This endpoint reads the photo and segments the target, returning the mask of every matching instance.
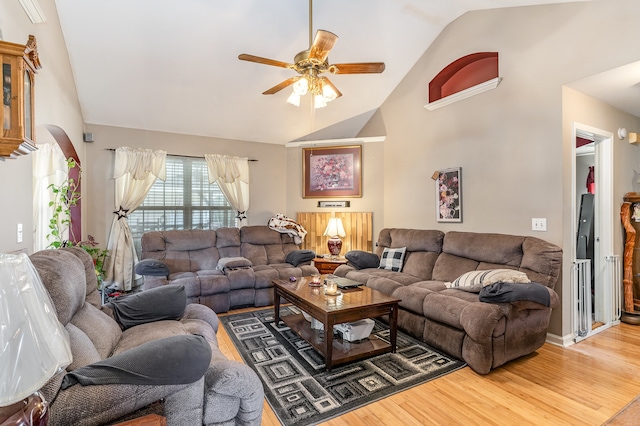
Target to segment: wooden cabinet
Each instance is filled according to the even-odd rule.
[[[340,258],[323,258],[319,257],[314,259],[314,263],[315,267],[319,270],[320,274],[332,274],[338,266],[348,263],[345,258],[338,257]]]
[[[34,75],[41,67],[38,57],[35,36],[30,36],[26,45],[0,41],[0,61],[2,65],[2,109],[0,109],[0,120],[2,127],[0,134],[0,158],[12,158],[19,155],[27,154],[36,149],[34,141],[35,137],[34,110]]]

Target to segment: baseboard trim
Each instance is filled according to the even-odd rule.
[[[576,344],[572,335],[559,336],[551,333],[547,333],[546,342],[557,346],[566,347]]]

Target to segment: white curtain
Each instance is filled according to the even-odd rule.
[[[59,185],[66,179],[68,171],[64,154],[56,142],[52,143],[38,144],[38,150],[34,151],[33,156],[33,193],[34,253],[47,248],[51,242],[45,237],[50,233],[49,222],[53,215],[53,207],[48,205],[53,199],[53,194],[49,187],[52,184]],[[63,240],[68,240],[68,229],[64,230],[67,234],[62,236]],[[29,232],[29,230],[23,230],[23,232]]]
[[[237,212],[238,226],[248,225],[247,212],[249,208],[249,174],[248,159],[244,158],[214,154],[204,154],[208,167],[209,183],[217,183],[228,201]]]
[[[134,149],[126,147],[116,149],[114,170],[115,186],[115,216],[113,220],[108,243],[109,256],[106,263],[106,285],[115,287],[120,290],[130,291],[136,278],[134,271],[134,266],[138,260],[127,219],[127,215],[135,210],[144,200],[149,190],[157,178],[164,181],[166,177],[166,151],[143,149]]]

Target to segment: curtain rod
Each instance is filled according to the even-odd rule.
[[[185,155],[177,154],[171,154],[167,153],[167,156],[172,156],[190,158],[204,158],[204,156]],[[110,151],[114,151],[114,153],[116,149],[112,148],[105,148],[105,150]],[[254,159],[248,159],[249,162],[256,162],[260,160]]]

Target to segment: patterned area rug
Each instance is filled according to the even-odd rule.
[[[454,359],[399,331],[397,337],[397,353],[389,353],[336,366],[329,373],[324,370],[324,358],[312,347],[282,323],[275,325],[273,308],[247,313],[221,316],[220,320],[246,363],[256,371],[263,382],[266,398],[283,425],[313,425],[393,394],[452,372],[465,366],[464,362]],[[388,342],[389,330],[387,325],[377,320],[372,334]],[[300,312],[297,308],[290,306],[281,307],[281,316]]]

